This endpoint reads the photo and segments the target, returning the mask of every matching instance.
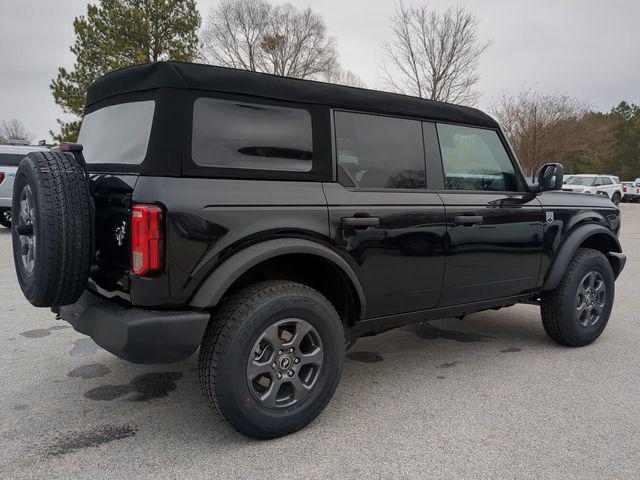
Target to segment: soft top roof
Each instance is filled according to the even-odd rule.
[[[161,88],[171,88],[210,91],[241,94],[308,104],[320,104],[332,107],[421,117],[493,128],[497,128],[497,123],[491,117],[477,109],[397,94],[314,81],[297,79],[242,70],[198,64],[171,61],[138,65],[114,71],[99,78],[89,88],[87,96],[87,106],[116,95]]]

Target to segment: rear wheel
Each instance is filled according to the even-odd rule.
[[[616,192],[615,192],[612,197],[611,200],[615,205],[618,205],[621,201],[621,197],[620,193]]]
[[[597,339],[602,333],[607,324],[613,305],[615,285],[613,272],[607,258],[599,251],[584,248],[579,250],[570,263],[562,280],[556,289],[545,294],[542,299],[541,310],[543,325],[546,332],[552,339],[563,345],[574,347],[588,345]]]
[[[7,228],[11,228],[11,209],[0,209],[0,225],[1,225]]]
[[[247,287],[226,301],[217,314],[204,337],[199,358],[200,381],[205,395],[209,402],[228,424],[245,435],[257,438],[273,438],[291,433],[305,426],[316,418],[330,400],[339,381],[344,361],[344,334],[339,316],[329,301],[319,293],[309,287],[290,281],[266,281]]]
[[[86,287],[92,259],[93,232],[91,199],[88,182],[83,169],[72,157],[60,152],[32,152],[22,160],[16,174],[14,184],[12,218],[14,225],[12,236],[14,262],[19,283],[26,298],[35,306],[41,307],[65,305],[75,302]]]

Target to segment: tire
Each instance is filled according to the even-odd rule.
[[[318,292],[304,285],[288,281],[265,281],[247,287],[224,302],[210,324],[202,342],[199,357],[200,383],[207,401],[232,428],[247,436],[262,439],[274,438],[297,431],[313,421],[327,405],[338,385],[344,363],[345,347],[343,327],[339,316],[330,302]],[[266,373],[253,377],[249,372],[258,351],[259,360],[266,360],[265,366],[257,369]],[[305,323],[313,329],[295,351],[289,355],[289,347],[297,346],[300,339],[299,334]],[[310,389],[293,390],[293,385],[308,376],[312,381]],[[277,332],[277,343],[284,343],[282,356],[271,344],[269,332]],[[307,363],[305,355],[318,358],[318,344],[322,357],[318,367]],[[301,357],[300,363],[290,368],[284,361],[285,356],[292,362]],[[289,320],[296,320],[295,331],[290,328]],[[289,378],[287,368],[296,372]],[[278,381],[276,375],[281,372],[283,378]],[[283,339],[292,333],[293,337]]]
[[[619,204],[621,201],[621,195],[617,192],[615,192],[612,196],[611,200],[615,205],[619,205]]]
[[[34,306],[43,307],[66,305],[76,301],[86,287],[93,256],[93,216],[89,185],[84,170],[73,157],[62,152],[32,152],[21,161],[15,177],[12,210],[13,223],[12,236],[15,268],[20,286],[25,296]]]
[[[571,261],[562,280],[555,290],[545,293],[542,298],[541,307],[542,322],[546,333],[559,344],[572,347],[578,347],[588,345],[597,339],[605,329],[612,309],[615,292],[614,274],[608,260],[601,252],[592,249],[580,248]],[[591,279],[595,279],[591,291],[595,295],[589,299],[589,290],[585,291],[584,286],[590,283]],[[604,288],[604,297],[601,299],[598,289],[601,284]],[[592,310],[588,310],[590,301],[593,302]],[[598,313],[597,321],[593,318],[594,312]]]
[[[11,209],[0,209],[0,225],[1,225],[9,229],[11,228]]]

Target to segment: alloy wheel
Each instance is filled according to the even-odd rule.
[[[576,296],[576,317],[578,322],[584,327],[589,327],[597,324],[601,317],[605,304],[607,296],[605,281],[601,273],[594,271],[589,271],[583,278],[579,284]]]
[[[25,185],[20,194],[19,200],[20,204],[19,214],[15,228],[19,236],[20,246],[20,252],[23,265],[27,273],[31,274],[34,268],[37,242],[35,227],[36,221],[36,216],[35,203],[32,191],[30,185]]]
[[[288,407],[303,401],[310,395],[318,379],[323,366],[324,353],[321,339],[316,329],[307,321],[297,318],[289,318],[277,322],[266,328],[258,338],[251,351],[247,363],[246,376],[250,391],[261,404],[268,408],[277,408]]]

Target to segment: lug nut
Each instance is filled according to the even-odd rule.
[[[280,355],[284,352],[281,350],[282,349],[278,350],[278,354]]]
[[[301,363],[300,362],[300,358],[295,357],[297,358],[294,359],[294,363],[297,364]]]
[[[275,369],[276,367],[276,363],[274,363],[276,362],[272,363],[272,368]]]
[[[293,370],[289,370],[288,372],[288,376],[291,377],[295,374],[294,373]]]
[[[294,352],[294,348],[292,347],[290,348],[289,349],[289,353],[293,353]]]
[[[282,378],[282,375],[279,371],[277,374],[277,378],[280,379]]]

